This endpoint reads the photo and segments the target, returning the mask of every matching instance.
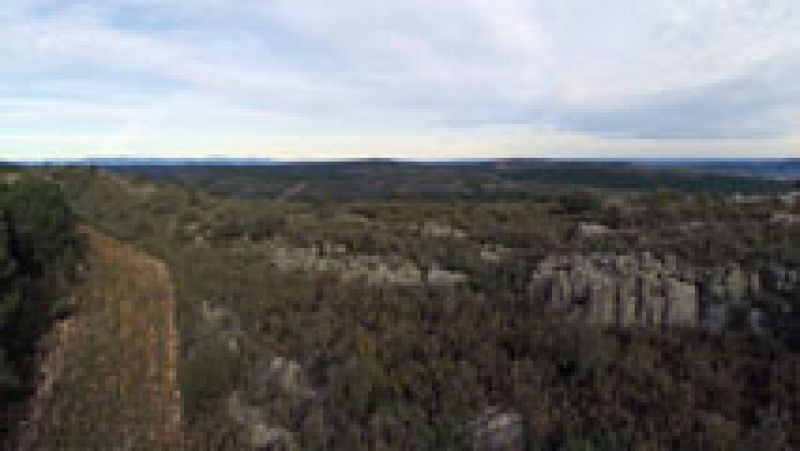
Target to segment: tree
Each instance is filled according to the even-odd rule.
[[[17,308],[19,301],[17,281],[14,279],[17,271],[17,262],[10,250],[10,238],[7,223],[0,217],[0,329],[6,321],[6,318]]]
[[[51,182],[31,179],[19,181],[7,187],[0,196],[0,207],[5,215],[9,234],[11,251],[26,271],[36,276],[41,275],[47,265],[58,263],[61,259],[75,259],[78,241],[75,231],[75,218],[58,185]]]

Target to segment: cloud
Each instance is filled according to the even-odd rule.
[[[794,77],[800,67],[800,4],[790,0],[724,0],[655,2],[584,0],[465,0],[457,5],[448,0],[325,1],[321,0],[92,0],[88,1],[18,0],[0,6],[0,152],[18,149],[26,136],[28,148],[50,148],[70,136],[95,136],[81,145],[108,152],[175,147],[180,139],[199,151],[238,152],[222,138],[263,153],[279,147],[297,153],[339,147],[341,155],[362,146],[342,137],[366,136],[370,146],[401,152],[404,145],[424,155],[452,145],[450,152],[566,152],[566,146],[549,144],[554,136],[584,151],[681,153],[687,141],[710,144],[708,153],[740,140],[746,148],[780,149],[787,155],[798,155],[786,138],[800,126],[800,95]]]

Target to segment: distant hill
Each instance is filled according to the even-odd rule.
[[[309,169],[358,168],[376,168],[399,167],[414,168],[533,169],[560,168],[570,166],[578,168],[613,169],[628,169],[632,168],[688,170],[791,180],[800,179],[800,158],[768,159],[677,159],[673,158],[593,159],[532,158],[486,159],[407,160],[386,158],[327,161],[296,161],[259,158],[206,157],[188,158],[142,158],[112,157],[110,158],[66,159],[35,161],[0,161],[0,171],[18,170],[20,166],[92,166],[127,172],[149,172],[147,168],[165,168],[153,172],[163,172],[173,168],[191,167],[196,168],[231,167],[285,167]]]

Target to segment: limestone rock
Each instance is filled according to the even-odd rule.
[[[747,282],[741,269],[737,266],[733,266],[729,270],[725,277],[724,283],[725,289],[725,295],[727,299],[734,303],[741,303],[745,296]]]
[[[762,333],[766,332],[766,328],[765,321],[766,320],[765,315],[763,311],[759,309],[751,309],[749,313],[748,318],[749,325],[752,330],[757,333]]]
[[[790,293],[794,291],[798,284],[798,272],[787,268],[781,265],[772,265],[768,268],[767,275],[767,280],[770,288],[781,293]]]
[[[613,324],[615,320],[614,283],[610,276],[602,273],[590,273],[588,280],[588,303],[589,321],[598,324]]]
[[[580,222],[577,229],[578,234],[584,237],[592,237],[605,235],[611,232],[609,228],[601,224],[585,222]]]
[[[624,276],[618,280],[616,295],[616,321],[618,326],[623,327],[628,327],[635,324],[637,311],[636,280],[633,276]]]
[[[568,273],[564,271],[559,271],[556,276],[551,289],[552,293],[552,300],[551,304],[557,307],[567,307],[572,301],[573,296],[572,287]]]
[[[615,255],[601,254],[558,256],[549,256],[542,261],[531,277],[529,289],[532,296],[549,306],[564,309],[581,309],[587,322],[597,324],[627,327],[636,325],[659,326],[663,324],[692,326],[697,324],[699,312],[697,289],[693,282],[680,279],[679,265],[675,256],[668,256],[664,264],[648,252],[635,255]]]
[[[698,318],[698,299],[697,288],[692,284],[674,279],[667,279],[665,283],[666,303],[666,324],[674,326],[696,326]]]
[[[759,272],[755,271],[757,272],[750,273],[747,283],[747,295],[752,299],[756,299],[761,293],[761,280]]]
[[[263,375],[265,383],[277,385],[283,391],[294,396],[305,398],[312,398],[317,395],[307,382],[306,377],[300,364],[292,360],[277,355],[267,362],[261,361],[256,366],[258,373]]]
[[[708,330],[714,332],[719,332],[724,328],[727,323],[728,311],[727,305],[720,303],[713,303],[708,306],[706,316],[704,320],[704,327]]]
[[[643,303],[642,325],[648,327],[659,327],[663,325],[664,312],[666,304],[665,298],[660,296],[655,296],[648,299],[646,303]]]
[[[595,253],[584,255],[579,254],[545,257],[530,276],[529,291],[534,300],[550,307],[570,311],[572,317],[582,317],[589,323],[621,327],[705,327],[711,330],[719,330],[727,324],[729,307],[746,308],[756,302],[765,290],[791,296],[800,286],[798,271],[777,265],[754,271],[746,271],[736,264],[697,268],[684,264],[674,255],[668,254],[660,259],[648,251],[636,254],[620,255]]]
[[[250,446],[256,449],[272,449],[293,450],[298,449],[295,443],[294,437],[292,433],[286,429],[277,427],[271,427],[264,423],[259,422],[249,426],[249,442]]]
[[[495,408],[487,408],[471,425],[473,440],[472,450],[489,451],[522,450],[526,449],[524,424],[520,415],[514,412],[502,412]]]
[[[267,424],[265,420],[263,411],[257,407],[251,406],[244,402],[243,397],[240,392],[233,392],[228,399],[227,406],[228,416],[243,429],[249,446],[253,449],[274,449],[293,450],[297,449],[292,432],[280,427],[273,427]]]

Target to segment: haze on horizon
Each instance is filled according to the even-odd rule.
[[[667,2],[580,0],[385,0],[379,1],[259,0],[17,0],[0,4],[0,158],[22,160],[124,156],[137,157],[251,157],[284,159],[391,158],[598,157],[800,157],[800,3],[792,0],[675,0]]]

